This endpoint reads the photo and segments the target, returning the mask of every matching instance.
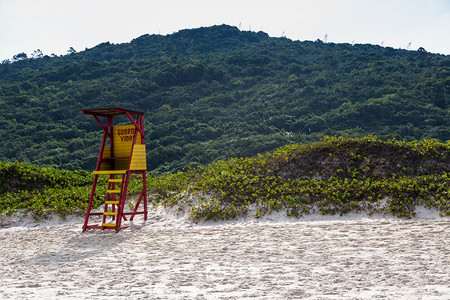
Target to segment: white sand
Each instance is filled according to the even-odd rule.
[[[343,218],[311,216],[293,222],[280,214],[257,220],[248,219],[231,222],[193,224],[186,218],[169,214],[161,209],[152,211],[148,221],[142,221],[140,216],[133,226],[118,233],[111,231],[89,231],[81,234],[82,216],[63,221],[57,219],[36,223],[28,219],[12,218],[0,219],[0,251],[1,255],[0,276],[0,299],[6,299],[178,299],[446,299],[450,299],[450,219],[422,210],[418,218],[410,220],[352,215]]]

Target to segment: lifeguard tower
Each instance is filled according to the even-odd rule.
[[[115,107],[110,108],[90,109],[81,110],[84,114],[92,115],[103,130],[103,137],[95,172],[93,170],[94,178],[83,228],[83,232],[89,229],[112,229],[117,232],[121,229],[129,227],[121,225],[122,219],[127,221],[126,215],[130,215],[130,221],[138,214],[143,214],[146,221],[147,217],[146,169],[145,133],[144,135],[143,113]],[[124,209],[129,181],[132,173],[142,174],[142,181],[143,187],[139,198],[132,212],[124,212]],[[92,205],[98,181],[98,176],[108,176],[108,180],[104,208],[104,212],[91,212]],[[118,116],[126,116],[133,124],[116,126],[113,125],[113,119]],[[90,216],[103,216],[103,222],[99,225],[88,225]],[[143,202],[143,211],[137,211],[142,200]]]

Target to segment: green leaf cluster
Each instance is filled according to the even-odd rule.
[[[0,162],[0,214],[10,215],[19,212],[30,212],[37,217],[44,216],[55,213],[61,216],[69,214],[81,212],[87,208],[87,200],[89,197],[93,176],[84,170],[70,171],[51,168],[41,168],[36,166],[18,162],[10,163]],[[100,199],[96,196],[95,203],[98,207]]]
[[[326,137],[320,142],[307,144],[296,144],[283,147],[274,152],[250,158],[234,158],[216,162],[196,171],[198,175],[192,177],[189,187],[179,190],[179,194],[167,196],[163,204],[178,205],[182,210],[188,203],[192,216],[195,220],[208,219],[231,219],[251,213],[258,217],[276,211],[286,211],[288,216],[298,217],[309,213],[334,214],[342,215],[352,212],[381,213],[410,218],[415,215],[415,207],[421,205],[438,210],[441,215],[450,215],[449,193],[450,189],[450,144],[431,140],[408,142],[394,140],[384,141],[371,136],[360,138]],[[199,201],[186,201],[186,199],[195,199]]]

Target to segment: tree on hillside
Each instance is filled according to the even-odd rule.
[[[37,50],[34,50],[31,56],[32,58],[37,59],[42,58],[43,56],[43,52],[39,49],[35,49]]]
[[[70,47],[68,51],[67,49],[68,54],[72,54],[76,53],[76,50],[72,47]]]
[[[22,53],[17,54],[13,56],[13,61],[18,61],[23,60],[28,58],[26,53],[22,52]]]

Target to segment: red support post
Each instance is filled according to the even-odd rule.
[[[93,199],[95,194],[95,191],[98,179],[98,175],[95,175],[92,187],[87,210],[85,220],[83,227],[83,232],[87,229],[89,217],[92,206]]]

